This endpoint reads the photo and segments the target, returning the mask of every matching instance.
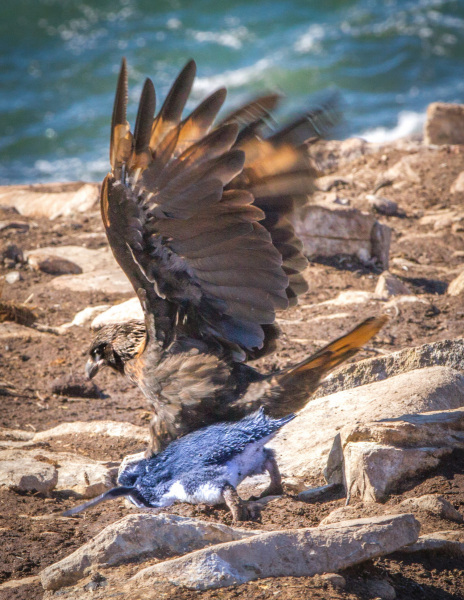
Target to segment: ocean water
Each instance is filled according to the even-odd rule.
[[[464,102],[464,0],[305,0],[231,0],[224,2],[209,0],[1,0],[0,9],[0,184],[78,180],[99,181],[108,169],[109,124],[117,74],[122,55],[127,57],[130,69],[130,121],[134,120],[137,100],[146,75],[155,82],[159,106],[177,72],[190,57],[197,60],[198,74],[190,106],[223,84],[229,89],[227,108],[232,108],[249,97],[271,90],[281,91],[287,97],[279,117],[281,121],[336,90],[342,100],[344,120],[337,133],[341,137],[358,134],[372,141],[390,140],[418,131],[423,124],[426,107],[431,101]]]

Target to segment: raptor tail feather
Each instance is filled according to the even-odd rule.
[[[330,343],[309,357],[298,364],[285,369],[274,375],[280,393],[271,395],[266,404],[271,415],[275,417],[298,411],[305,406],[311,394],[315,391],[324,375],[337,366],[358,352],[383,326],[389,320],[385,314],[378,317],[370,317],[358,325],[347,334]]]

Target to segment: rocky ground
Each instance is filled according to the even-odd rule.
[[[122,457],[143,449],[148,412],[141,394],[119,376],[104,370],[97,378],[98,389],[83,386],[82,376],[91,337],[90,323],[99,311],[71,326],[76,314],[88,307],[111,306],[134,296],[111,260],[99,216],[95,185],[0,190],[3,288],[0,319],[12,318],[11,302],[25,303],[36,315],[36,327],[7,321],[0,325],[1,403],[0,438],[0,598],[138,598],[322,598],[365,598],[439,599],[464,598],[464,524],[464,382],[462,356],[464,329],[463,287],[459,277],[464,270],[464,186],[459,177],[464,170],[464,145],[431,145],[413,139],[376,147],[357,140],[322,144],[317,156],[327,170],[311,206],[304,210],[297,223],[312,259],[307,274],[310,289],[297,307],[279,316],[283,332],[278,354],[262,362],[266,370],[297,361],[368,316],[387,312],[391,320],[354,362],[365,359],[361,366],[345,368],[327,382],[301,416],[285,429],[275,443],[286,482],[286,495],[264,506],[261,521],[235,526],[230,530],[205,529],[216,523],[232,526],[231,516],[223,507],[176,505],[167,512],[181,519],[162,523],[156,515],[150,523],[160,547],[155,551],[140,540],[145,526],[122,500],[101,505],[76,518],[60,518],[60,512],[110,487]],[[77,561],[50,568],[124,516],[129,538],[140,542],[130,557],[122,548],[118,563],[108,569],[108,554],[86,548]],[[203,590],[198,579],[213,581],[217,571],[205,569],[212,551],[199,547],[220,542],[214,558],[231,567],[223,582],[237,585]],[[295,567],[297,560],[283,560],[293,547],[302,550],[298,556],[314,553],[319,546],[332,548],[328,565]],[[266,543],[277,555],[265,554],[251,532],[289,532],[290,538],[276,536]],[[345,541],[354,555],[356,543],[376,547],[346,563],[340,559]],[[239,543],[238,556],[261,565],[254,581],[232,550]],[[194,529],[187,545],[171,539],[180,526]],[[314,495],[301,490],[327,483],[322,474],[330,460],[326,476],[331,486]],[[421,526],[419,542],[416,520],[402,521],[402,513],[413,513]],[[201,568],[184,553],[198,548]],[[350,505],[345,509],[343,480],[350,493]],[[65,388],[69,377],[74,376],[77,389]],[[153,568],[130,583],[128,579],[148,567]],[[297,543],[292,530],[306,528]],[[16,308],[16,321],[28,319]],[[111,531],[102,535],[106,549]],[[50,566],[43,577],[45,592],[38,575]]]

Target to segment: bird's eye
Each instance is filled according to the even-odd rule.
[[[106,344],[102,344],[97,347],[92,349],[90,353],[91,357],[94,358],[99,357],[97,356],[102,356],[105,350]]]

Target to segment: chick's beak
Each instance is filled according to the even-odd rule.
[[[97,359],[89,358],[86,364],[85,370],[87,378],[91,379],[96,375],[99,370],[104,364],[104,360],[100,358],[101,359]]]

